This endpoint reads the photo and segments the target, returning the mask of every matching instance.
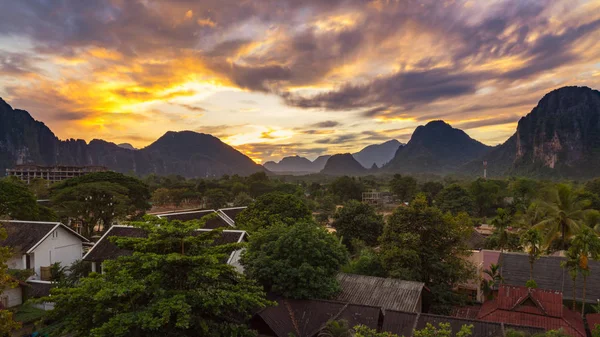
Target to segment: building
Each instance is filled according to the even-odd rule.
[[[203,227],[207,229],[226,228],[235,228],[235,221],[237,217],[246,207],[239,207],[225,208],[217,210],[210,209],[206,210],[195,210],[154,213],[157,217],[171,221],[175,220],[182,221],[200,220],[202,219],[206,221]]]
[[[102,265],[104,261],[115,259],[121,256],[132,254],[132,251],[119,248],[118,246],[111,242],[108,238],[113,237],[120,237],[139,238],[146,237],[147,233],[143,229],[135,227],[117,225],[111,227],[87,253],[82,260],[91,262],[92,271],[98,272],[102,272]],[[247,232],[239,230],[223,230],[220,237],[217,238],[213,244],[220,245],[245,242],[247,239]],[[230,253],[226,263],[235,267],[238,271],[243,272],[243,268],[239,261],[242,253],[244,249],[240,249]],[[197,229],[198,234],[209,232],[213,229]]]
[[[50,166],[28,165],[17,165],[15,168],[6,170],[6,175],[16,177],[28,184],[35,179],[42,179],[47,181],[53,183],[95,172],[101,172],[108,171],[107,167],[97,166]]]
[[[394,310],[410,312],[421,312],[423,309],[423,293],[429,291],[422,282],[406,281],[398,279],[339,273],[337,277],[342,290],[334,300],[349,303],[379,307],[385,310]]]
[[[33,273],[26,285],[22,284],[19,288],[8,289],[0,295],[3,305],[10,307],[22,304],[22,288],[35,288],[40,284],[49,283],[51,275],[50,270],[52,264],[57,263],[64,267],[68,267],[74,262],[81,259],[83,255],[82,244],[89,241],[61,223],[55,222],[40,222],[32,221],[0,220],[0,225],[7,231],[7,238],[0,242],[0,246],[7,246],[11,248],[14,254],[7,262],[8,268],[20,270],[30,269]]]
[[[499,289],[497,296],[493,299],[485,302],[481,307],[476,319],[486,321],[522,325],[537,327],[547,330],[557,330],[562,329],[565,333],[575,337],[585,337],[587,336],[584,322],[580,314],[574,312],[563,305],[563,297],[561,292],[552,290],[534,289],[520,286],[502,285]]]
[[[489,280],[491,278],[484,271],[490,269],[491,264],[497,264],[500,255],[500,251],[486,250],[473,250],[471,255],[467,259],[475,268],[475,278],[464,284],[460,284],[457,288],[459,292],[466,294],[473,301],[482,303],[485,300],[483,292],[481,289],[481,281],[485,279]],[[472,237],[470,241],[477,240]],[[481,235],[477,233],[476,235]]]
[[[542,256],[533,264],[533,277],[540,289],[544,289],[560,291],[565,300],[571,300],[574,298],[581,302],[583,298],[583,284],[579,280],[575,285],[575,294],[573,294],[573,283],[567,269],[561,267],[561,263],[567,259],[565,257],[557,256]],[[500,257],[498,262],[501,266],[501,273],[506,284],[521,286],[525,286],[530,277],[529,267],[530,267],[528,254],[522,253],[504,252]],[[586,299],[586,303],[596,304],[600,297],[600,273],[592,272],[587,278]],[[600,270],[600,261],[594,261],[590,259],[589,264],[591,270]]]
[[[393,202],[393,194],[389,192],[381,192],[374,190],[369,191],[362,193],[362,202],[370,205],[377,206],[381,206],[389,204]]]

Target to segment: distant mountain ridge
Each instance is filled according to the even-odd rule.
[[[364,167],[355,159],[353,155],[349,153],[343,154],[337,154],[332,156],[328,159],[326,164],[321,173],[327,175],[341,176],[343,175],[356,176],[366,174],[369,170]]]
[[[306,174],[312,173],[316,173],[323,169],[327,160],[330,156],[321,156],[314,160],[316,161],[311,161],[307,158],[295,155],[297,156],[284,157],[280,162],[269,161],[264,163],[263,166],[270,171],[277,173]]]
[[[570,86],[557,89],[546,94],[530,112],[519,120],[516,132],[504,143],[491,151],[481,159],[487,161],[488,176],[498,176],[517,175],[554,178],[584,179],[600,176],[600,92],[587,87]],[[479,160],[468,164],[462,169],[466,172],[480,172],[482,164]]]
[[[377,167],[381,167],[386,164],[394,158],[395,154],[400,147],[404,145],[397,140],[393,139],[380,144],[376,144],[370,145],[364,148],[360,151],[353,154],[354,158],[365,168],[372,168],[373,164],[377,165]]]
[[[398,149],[394,157],[388,164],[383,167],[383,170],[387,172],[413,174],[424,173],[443,174],[454,173],[463,165],[473,160],[482,156],[492,148],[473,139],[462,130],[454,128],[446,122],[438,120],[417,127],[408,143]]]
[[[14,109],[0,98],[0,173],[17,164],[57,165],[96,165],[105,166],[112,170],[124,173],[133,172],[139,175],[145,175],[153,173],[161,175],[177,174],[187,177],[217,177],[227,174],[248,175],[257,172],[265,171],[263,167],[255,163],[248,157],[213,136],[189,131],[175,132],[168,132],[146,148],[138,150],[131,150],[109,142],[93,139],[89,144],[82,140],[59,140],[44,123],[34,120],[27,111]]]

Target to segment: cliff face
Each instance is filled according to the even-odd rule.
[[[545,95],[531,112],[519,121],[515,134],[499,147],[489,153],[485,158],[488,162],[488,172],[497,175],[526,175],[531,176],[581,179],[600,175],[600,92],[586,87],[563,87]]]
[[[103,140],[93,140],[88,144],[83,140],[59,140],[49,128],[41,122],[34,120],[27,111],[13,109],[0,98],[0,171],[2,175],[5,170],[18,164],[59,165],[101,165],[115,171],[124,173],[133,172],[139,175],[146,175],[152,173],[164,175],[176,174],[188,177],[217,177],[226,174],[235,174],[246,175],[265,170],[261,166],[254,163],[251,159],[212,136],[188,131],[178,132],[168,132],[153,144],[141,150],[131,150]]]
[[[432,173],[443,174],[456,172],[459,167],[468,162],[483,155],[492,148],[485,145],[469,137],[464,131],[457,129],[442,121],[432,121],[425,125],[416,128],[410,140],[406,145],[399,148],[391,162],[383,167],[387,172],[413,173]]]

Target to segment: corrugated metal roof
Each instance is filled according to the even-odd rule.
[[[355,304],[360,304],[380,307],[384,309],[413,312],[421,311],[418,306],[424,287],[424,283],[420,282],[407,281],[396,279],[339,273],[337,277],[342,289],[341,293],[336,298],[336,300]]]
[[[563,294],[563,298],[569,300],[573,299],[572,282],[567,270],[561,267],[561,262],[567,260],[563,257],[555,256],[544,256],[534,262],[533,269],[533,277],[540,289],[545,289],[561,291]],[[524,253],[505,253],[500,256],[499,263],[501,265],[502,275],[506,284],[521,286],[525,286],[530,277],[529,272],[529,264],[528,255]],[[600,272],[592,272],[587,278],[586,302],[595,304],[600,297]],[[577,301],[582,301],[582,282],[576,282],[576,291],[575,296]],[[600,262],[589,259],[590,270],[600,270]]]

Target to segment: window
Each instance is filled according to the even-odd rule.
[[[30,255],[26,255],[26,264],[25,268],[27,269],[31,269],[31,259]]]

